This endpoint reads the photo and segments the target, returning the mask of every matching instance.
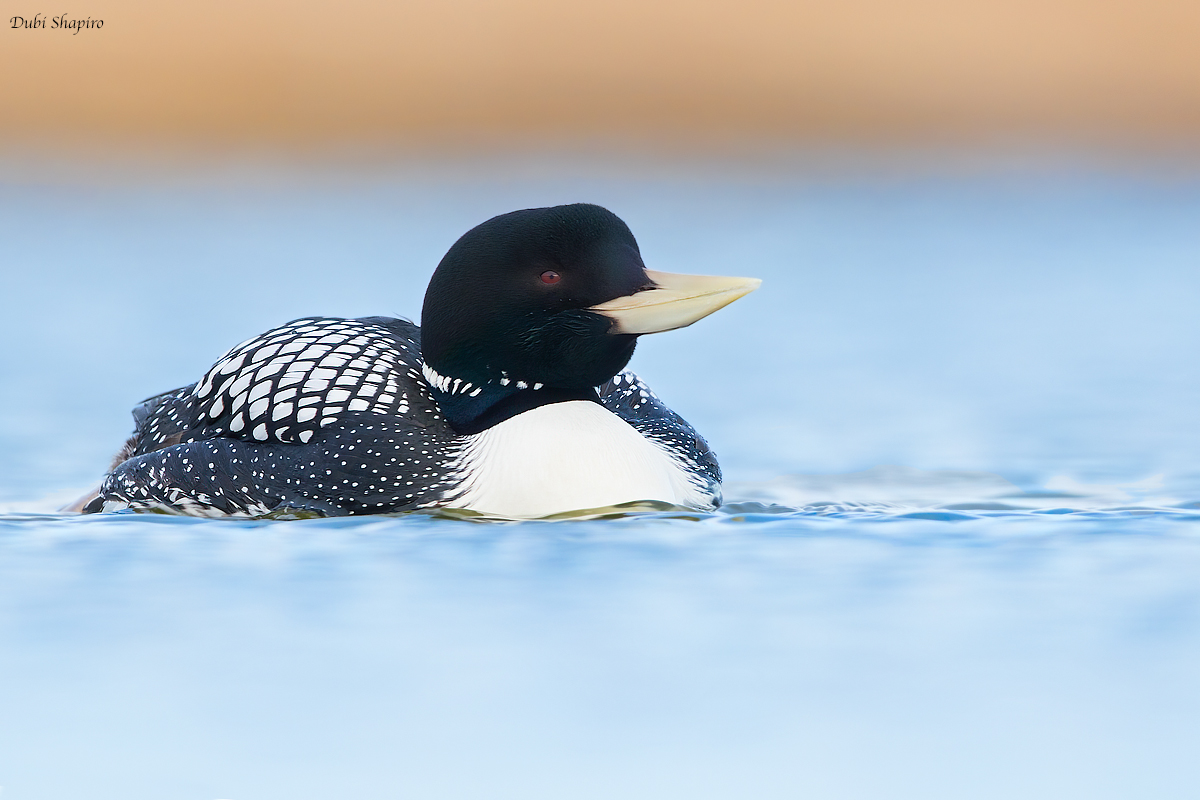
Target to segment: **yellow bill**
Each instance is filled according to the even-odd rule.
[[[667,331],[685,327],[714,312],[761,286],[761,280],[755,278],[688,275],[647,270],[646,273],[655,284],[654,288],[614,299],[588,308],[613,320],[611,333],[642,334]]]

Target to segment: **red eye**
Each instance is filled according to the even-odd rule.
[[[555,284],[561,280],[561,275],[557,271],[551,270],[547,270],[540,274],[540,281],[546,284]]]

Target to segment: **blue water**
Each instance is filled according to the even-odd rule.
[[[9,798],[772,798],[1193,798],[1200,790],[1200,680],[1200,330],[1200,175],[1036,167],[742,168],[700,163],[660,166],[532,160],[336,171],[239,165],[159,176],[89,173],[41,180],[8,165],[0,192],[1,261],[9,298],[0,326],[0,797]],[[465,228],[507,209],[584,200],[606,204],[631,224],[651,268],[763,277],[763,289],[689,329],[643,339],[632,366],[714,444],[727,474],[727,506],[714,515],[643,511],[598,521],[477,523],[426,515],[330,520],[226,522],[151,515],[58,516],[52,509],[95,482],[131,425],[127,410],[142,397],[192,381],[227,347],[274,324],[305,315],[418,314],[423,286],[442,252]]]

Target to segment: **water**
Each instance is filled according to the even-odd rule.
[[[1200,180],[1043,168],[954,174],[932,170],[747,172],[707,165],[653,171],[592,164],[393,168],[371,175],[249,169],[160,180],[96,178],[44,184],[13,177],[0,190],[8,303],[0,334],[0,787],[11,798],[638,797],[1193,797],[1200,788],[1197,665],[1200,654],[1200,373],[1194,366],[1200,278]],[[644,339],[632,365],[715,445],[727,474],[727,506],[712,516],[645,509],[607,520],[486,524],[431,516],[236,522],[121,514],[81,518],[51,512],[97,477],[129,428],[128,408],[142,397],[192,381],[226,347],[281,321],[306,315],[418,314],[423,283],[442,252],[467,226],[512,208],[579,200],[604,203],[629,221],[652,268],[764,277],[764,289],[689,329]]]

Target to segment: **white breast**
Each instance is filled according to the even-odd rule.
[[[535,518],[569,511],[596,508],[640,500],[654,500],[703,509],[710,505],[707,495],[698,488],[689,475],[665,450],[643,436],[627,423],[595,402],[572,401],[542,406],[516,416],[473,436],[465,447],[458,465],[464,477],[465,491],[452,506],[513,518]]]

